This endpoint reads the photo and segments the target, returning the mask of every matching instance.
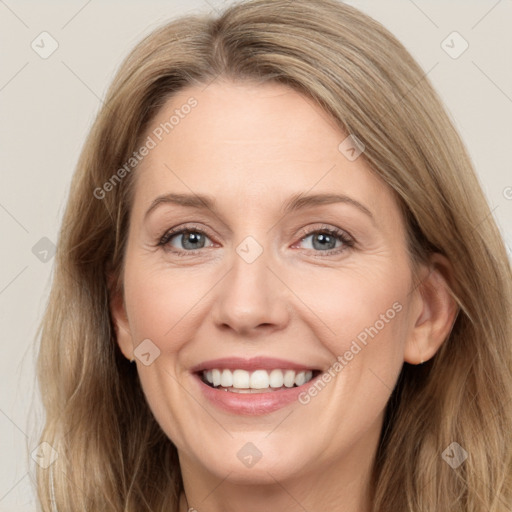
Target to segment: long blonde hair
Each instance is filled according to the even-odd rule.
[[[218,78],[283,83],[311,97],[329,113],[345,133],[353,134],[367,146],[363,157],[396,194],[407,225],[411,262],[425,261],[432,252],[442,253],[454,266],[450,284],[461,311],[446,342],[432,359],[419,367],[405,363],[388,405],[372,479],[374,512],[503,512],[512,510],[512,381],[511,270],[507,254],[465,148],[427,77],[403,46],[378,23],[352,7],[333,0],[256,0],[234,5],[218,17],[188,16],[164,25],[140,42],[120,67],[85,144],[75,174],[59,237],[51,295],[41,326],[38,377],[47,419],[40,439],[54,447],[59,457],[49,468],[38,470],[38,493],[43,511],[177,511],[182,483],[176,448],[160,429],[147,406],[135,368],[120,353],[108,307],[112,289],[122,290],[122,268],[135,167],[99,198],[97,191],[129,160],[153,116],[172,94],[188,85],[206,84]],[[454,441],[463,447],[469,457],[455,469],[441,455]],[[108,273],[113,272],[117,279],[109,284]]]

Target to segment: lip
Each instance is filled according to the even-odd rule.
[[[281,359],[261,357],[246,359],[233,357],[207,361],[191,368],[192,375],[204,397],[215,406],[227,412],[238,415],[253,416],[267,414],[275,411],[297,402],[299,395],[310,387],[321,376],[322,372],[318,367],[305,366],[297,363]],[[262,393],[238,393],[228,392],[211,387],[203,381],[201,373],[205,370],[216,369],[243,369],[249,371],[254,371],[260,369],[269,370],[274,369],[317,370],[318,374],[308,382],[300,386],[274,391]]]
[[[260,369],[266,370],[279,369],[289,369],[298,371],[319,370],[319,368],[307,365],[304,365],[283,359],[275,358],[270,358],[261,356],[247,359],[238,357],[221,358],[203,362],[189,369],[192,373],[196,373],[207,370],[216,369],[241,369],[249,371],[254,371]]]

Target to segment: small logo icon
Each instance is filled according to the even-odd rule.
[[[262,458],[262,453],[252,442],[248,442],[237,452],[237,456],[239,459],[246,467],[251,468]]]
[[[469,43],[465,40],[461,34],[456,31],[452,31],[441,43],[441,48],[453,59],[457,59],[469,48]]]
[[[43,31],[32,41],[31,46],[34,51],[43,59],[49,58],[57,49],[59,45],[57,41],[47,32]]]
[[[32,252],[41,262],[46,263],[52,259],[55,254],[56,248],[52,241],[46,237],[42,237],[32,248]]]
[[[160,355],[160,349],[149,339],[145,339],[138,345],[134,351],[134,356],[141,361],[142,365],[148,366],[152,364]]]
[[[340,143],[338,150],[351,162],[356,160],[365,150],[365,146],[362,141],[355,136],[356,135],[351,134]]]
[[[249,264],[255,261],[263,252],[263,248],[252,236],[248,236],[237,246],[236,250],[237,254]]]
[[[31,452],[31,456],[34,461],[40,466],[44,469],[46,469],[57,460],[58,456],[58,452],[47,442],[42,442]]]
[[[454,469],[458,468],[468,457],[468,453],[456,442],[452,442],[442,453],[442,458]]]

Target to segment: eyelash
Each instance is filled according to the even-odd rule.
[[[322,251],[312,251],[319,253],[318,255],[322,257],[340,254],[346,250],[353,247],[355,243],[354,239],[345,232],[337,228],[333,228],[328,226],[322,226],[322,227],[309,230],[305,229],[301,232],[300,243],[309,236],[315,234],[327,234],[336,238],[342,242],[344,246],[333,249]],[[188,226],[184,227],[176,228],[167,231],[159,240],[156,245],[165,249],[168,243],[176,236],[179,235],[194,233],[203,235],[211,239],[211,238],[205,230],[194,226]],[[179,256],[193,256],[205,248],[193,250],[183,251],[172,249],[166,249],[167,251]]]

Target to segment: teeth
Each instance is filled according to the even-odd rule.
[[[233,372],[233,387],[240,389],[245,389],[250,387],[250,375],[248,371],[238,369]]]
[[[251,374],[250,379],[250,383],[249,387],[253,389],[264,389],[268,388],[270,384],[269,381],[269,375],[267,371],[263,370],[256,370]]]
[[[211,383],[216,387],[220,385],[221,381],[221,374],[220,370],[216,369],[213,369],[212,372],[212,379],[210,383]]]
[[[203,371],[203,379],[215,387],[230,388],[233,390],[252,390],[277,389],[285,387],[290,388],[294,386],[300,386],[308,382],[313,378],[313,371],[301,371],[274,369],[270,371],[260,369],[251,373],[245,370],[239,369],[232,370],[224,369],[211,369],[213,370]]]
[[[283,372],[281,370],[277,369],[278,370],[273,370],[270,372],[269,379],[269,383],[270,387],[275,388],[279,388],[283,386],[284,380]]]
[[[284,374],[284,386],[289,387],[293,387],[295,379],[295,371],[291,370],[286,370]]]
[[[230,371],[226,369],[222,371],[220,385],[227,388],[233,386],[233,375]]]
[[[300,372],[296,375],[295,380],[295,384],[298,386],[303,385],[306,381],[306,379],[305,372]]]

